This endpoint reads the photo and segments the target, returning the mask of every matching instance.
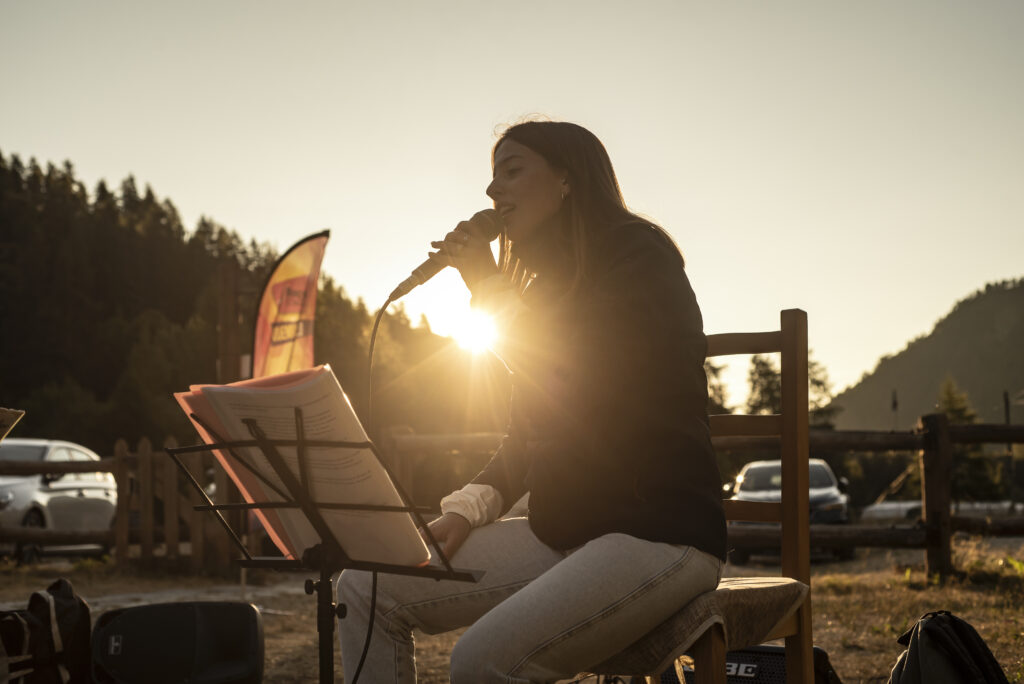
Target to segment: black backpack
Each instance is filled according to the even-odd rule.
[[[1005,674],[985,643],[970,624],[947,611],[934,611],[926,614],[909,630],[898,638],[898,643],[907,647],[891,671],[889,684],[944,684],[948,682],[959,684],[965,682],[983,684],[1008,684]]]
[[[59,578],[44,591],[33,592],[29,600],[27,610],[0,611],[0,684],[14,683],[21,684],[86,684],[90,682],[90,645],[91,625],[88,605],[74,591],[69,581]]]

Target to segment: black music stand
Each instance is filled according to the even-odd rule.
[[[390,471],[371,441],[351,442],[306,440],[301,408],[295,408],[296,440],[270,440],[253,418],[244,420],[253,440],[226,441],[193,413],[189,416],[214,439],[215,443],[165,449],[206,503],[194,506],[195,511],[211,511],[244,556],[237,561],[241,567],[283,570],[317,570],[320,580],[305,580],[306,594],[317,593],[317,626],[319,641],[319,681],[323,684],[332,684],[334,680],[334,617],[345,618],[345,605],[335,605],[331,577],[344,569],[352,569],[431,578],[475,582],[482,577],[483,571],[454,569],[419,513],[430,509],[416,507]],[[351,559],[321,516],[321,510],[351,510],[411,513],[443,566],[408,566]],[[393,483],[404,505],[399,506],[313,502],[310,494],[305,455],[306,447],[369,448]],[[222,510],[248,510],[274,508],[300,508],[322,542],[305,550],[301,560],[260,557],[254,558],[222,515]],[[285,501],[215,504],[182,462],[178,455],[213,450],[224,451]],[[258,447],[284,486],[283,491],[233,450],[245,447]],[[297,478],[276,449],[283,446],[296,448],[299,471]]]

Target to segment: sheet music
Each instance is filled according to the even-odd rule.
[[[302,410],[305,439],[360,442],[369,440],[329,365],[312,369],[228,385],[193,387],[191,392],[176,396],[181,404],[207,421],[226,440],[247,440],[252,438],[244,419],[254,419],[268,439],[296,439],[295,407]],[[369,448],[306,447],[305,456],[309,489],[313,502],[402,506],[403,502],[388,475]],[[431,555],[418,532],[412,515],[402,512],[320,510],[322,517],[350,559],[407,565],[424,565]],[[272,509],[260,516],[278,547],[289,557],[300,558],[303,551],[321,541],[319,536],[299,509]],[[226,454],[216,454],[245,497],[249,502],[278,501],[283,499]],[[237,453],[282,491],[288,491],[259,448],[236,449]],[[300,480],[297,448],[280,446],[276,449],[292,473]],[[203,438],[210,438],[197,426]]]

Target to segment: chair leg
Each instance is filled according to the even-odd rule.
[[[695,642],[692,651],[696,684],[726,684],[726,650],[722,625],[714,624]]]
[[[786,681],[798,684],[813,684],[814,680],[813,663],[813,646],[811,636],[811,624],[810,601],[806,600],[803,605],[799,608],[796,616],[798,624],[797,633],[785,639]]]

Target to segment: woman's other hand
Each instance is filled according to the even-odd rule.
[[[470,522],[464,517],[458,514],[449,512],[427,524],[436,541],[441,545],[445,555],[451,559],[470,533],[471,527]]]
[[[499,272],[489,243],[498,234],[500,227],[500,220],[493,208],[477,212],[470,220],[461,222],[442,240],[430,243],[438,251],[428,255],[432,260],[439,261],[446,266],[452,266],[458,269],[467,287],[472,291],[480,281]]]

